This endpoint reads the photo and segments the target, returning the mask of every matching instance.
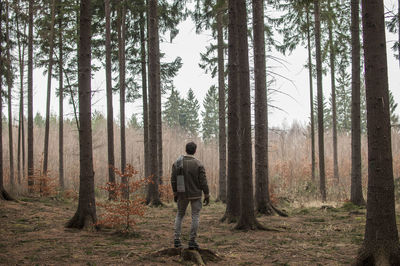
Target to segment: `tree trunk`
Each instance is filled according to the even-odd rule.
[[[50,29],[49,50],[49,57],[48,70],[47,91],[46,112],[45,131],[44,146],[43,157],[44,155],[43,162],[43,174],[47,176],[48,164],[48,153],[49,137],[50,115],[50,110],[51,88],[52,73],[53,63],[54,41],[55,32],[54,30],[55,22],[55,0],[52,0],[51,9],[51,25]]]
[[[62,13],[62,0],[59,0],[58,3],[59,28],[59,66],[59,180],[60,190],[64,190],[65,186],[64,181],[64,160],[63,153],[64,149],[63,134],[63,101],[64,97],[63,74],[63,47],[62,24],[63,20]]]
[[[107,133],[108,155],[108,173],[109,177],[108,181],[112,184],[116,182],[114,169],[115,165],[114,152],[114,142],[113,119],[113,108],[112,97],[113,99],[112,90],[112,74],[111,51],[111,35],[110,4],[110,0],[105,0],[105,6],[106,30],[105,34],[106,34],[105,46],[106,52],[106,83],[107,105]],[[109,190],[109,198],[110,200],[114,198],[114,192]]]
[[[151,158],[149,168],[150,166],[150,174],[152,182],[148,185],[148,203],[153,206],[157,206],[162,204],[159,197],[159,192],[158,188],[159,184],[158,156],[157,133],[157,112],[158,114],[157,105],[158,102],[157,97],[159,87],[157,83],[157,65],[159,61],[159,53],[157,41],[158,30],[157,9],[157,0],[148,0],[148,29],[149,33],[148,44],[148,55],[149,89],[149,157]]]
[[[3,156],[2,127],[2,123],[0,123],[0,163],[1,161],[0,168],[0,200],[12,200],[12,198],[7,192],[4,187],[3,174]],[[2,93],[2,75],[0,75],[0,117],[3,117],[2,110],[2,100],[3,96]],[[3,65],[2,49],[2,45],[0,45],[0,60],[2,65]],[[2,17],[3,9],[3,4],[4,3],[0,2],[0,18]],[[2,34],[0,34],[0,44],[2,43]],[[0,32],[2,32],[2,23],[0,23]]]
[[[313,85],[312,63],[311,41],[309,11],[309,7],[310,6],[306,5],[307,25],[307,37],[308,59],[309,78],[310,92],[310,117],[311,145],[311,169],[312,181],[315,181],[315,171],[316,167],[315,158],[315,135],[314,114],[314,106]]]
[[[240,94],[240,117],[240,128],[239,143],[241,151],[241,158],[240,162],[241,168],[240,176],[241,174],[240,213],[239,221],[235,228],[241,230],[253,230],[262,226],[257,222],[254,211],[253,185],[252,152],[251,112],[250,90],[249,67],[248,49],[247,26],[247,15],[246,0],[237,0],[237,14],[236,18],[238,26],[238,70]]]
[[[29,193],[33,193],[33,188],[34,182],[33,178],[34,172],[34,161],[33,154],[34,150],[33,143],[34,138],[33,133],[33,26],[34,0],[29,0],[29,14],[28,47],[28,133],[28,187]]]
[[[357,261],[357,265],[400,265],[400,256],[398,232],[396,225],[395,204],[393,172],[390,117],[387,64],[384,10],[383,1],[371,0],[362,0],[363,31],[367,106],[368,158],[368,190],[366,223],[364,241]]]
[[[360,47],[359,24],[359,0],[351,0],[351,19],[352,17],[351,26],[352,48],[352,100],[351,121],[352,125],[351,136],[352,159],[351,176],[351,193],[350,200],[353,204],[360,205],[365,205],[365,201],[363,197],[362,188],[361,161],[361,131],[360,108]]]
[[[9,176],[11,185],[13,188],[15,184],[14,175],[14,168],[13,147],[13,143],[12,120],[12,90],[13,84],[12,86],[13,79],[12,81],[11,59],[11,53],[10,55],[11,46],[9,32],[9,3],[7,0],[6,5],[6,34],[7,56],[7,73],[8,99],[8,110],[9,142],[9,158],[10,174]]]
[[[339,178],[338,158],[337,139],[337,120],[336,101],[336,97],[335,74],[335,50],[333,42],[332,22],[332,18],[333,14],[331,9],[331,5],[330,0],[328,0],[328,8],[331,16],[328,20],[329,47],[330,53],[330,61],[331,83],[331,87],[332,107],[332,111],[333,141],[333,161],[334,177],[338,182]]]
[[[321,46],[320,23],[320,8],[318,0],[314,0],[315,29],[315,35],[316,57],[317,79],[317,88],[318,110],[318,137],[319,159],[319,164],[320,186],[320,190],[322,198],[322,201],[326,201],[325,173],[324,148],[324,137],[323,104],[323,100],[322,77],[322,73],[321,50]]]
[[[95,224],[97,220],[94,187],[93,155],[92,148],[91,108],[91,21],[91,15],[90,0],[81,0],[80,9],[80,25],[79,48],[78,67],[79,77],[78,81],[79,85],[79,114],[80,128],[79,132],[80,154],[80,182],[78,208],[74,216],[66,225],[69,228],[77,228],[81,229],[85,227]]]
[[[21,36],[20,31],[19,18],[21,11],[20,3],[18,0],[18,13],[16,16],[17,35],[18,49],[18,56],[20,75],[20,99],[19,114],[18,137],[17,160],[17,166],[18,174],[17,172],[19,186],[21,185],[22,179],[25,175],[25,169],[24,134],[24,70],[25,60],[24,62],[25,54],[25,44],[21,44]],[[26,23],[24,26],[24,36],[26,32]],[[23,165],[21,167],[21,160]],[[21,159],[22,155],[22,161]]]
[[[224,12],[225,0],[220,0],[219,4],[220,8],[217,15],[217,22],[218,56],[218,90],[219,112],[219,188],[218,199],[224,203],[226,203],[226,195],[227,191],[226,176],[226,123],[225,118],[226,114],[225,109],[225,81],[224,58],[224,49],[223,26],[223,18]]]
[[[160,65],[160,57],[158,54],[156,76],[157,80],[156,85],[157,83],[157,145],[158,167],[158,178],[159,184],[163,184],[163,149],[162,126],[162,107],[161,96],[162,90],[161,86]],[[157,29],[156,36],[156,48],[159,55],[159,32]],[[157,26],[159,24],[158,20],[158,16],[155,17]]]
[[[228,150],[227,193],[227,200],[226,211],[222,221],[226,221],[229,223],[237,222],[240,214],[240,199],[238,196],[240,192],[240,182],[239,178],[240,172],[240,158],[239,133],[240,126],[239,123],[239,96],[238,77],[237,40],[238,36],[237,25],[237,11],[235,2],[231,1],[228,1],[229,22],[228,29],[229,33],[228,38]]]
[[[264,5],[262,0],[252,0],[253,16],[254,51],[254,68],[255,90],[255,103],[254,105],[255,119],[255,183],[256,181],[255,190],[256,208],[257,212],[270,215],[273,211],[270,205],[268,167],[268,123],[267,100],[266,75],[265,50],[264,21]]]
[[[146,58],[146,48],[145,27],[146,21],[144,12],[141,12],[140,17],[140,27],[141,49],[141,63],[142,85],[143,109],[143,120],[144,142],[144,167],[145,177],[150,177],[149,161],[150,163],[149,150],[149,131],[148,110],[147,81]]]
[[[120,97],[120,130],[121,152],[121,172],[125,174],[126,160],[126,149],[125,126],[125,76],[126,72],[125,61],[125,38],[126,30],[125,32],[126,24],[126,5],[125,1],[122,1],[119,13],[118,38],[118,43],[119,73]],[[125,199],[129,198],[128,185],[128,179],[124,175],[121,179],[121,183],[125,185],[125,187],[123,190],[123,196]]]

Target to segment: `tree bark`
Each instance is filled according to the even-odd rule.
[[[316,167],[315,158],[315,135],[314,114],[314,106],[313,85],[312,63],[311,41],[309,11],[309,7],[310,6],[306,5],[307,25],[307,37],[308,59],[309,78],[310,92],[310,117],[311,145],[311,175],[312,181],[315,181],[315,171]]]
[[[255,102],[254,106],[255,110],[255,178],[256,183],[255,188],[256,209],[258,213],[271,215],[273,211],[270,205],[268,166],[268,122],[267,99],[266,76],[265,47],[264,24],[264,5],[262,0],[252,0],[253,14],[253,24],[254,46],[254,68],[255,90]]]
[[[351,19],[352,17],[351,26],[352,50],[352,100],[351,121],[352,125],[351,136],[352,159],[351,176],[351,191],[350,200],[353,204],[360,205],[365,205],[365,201],[363,197],[362,188],[361,161],[361,131],[360,108],[360,57],[359,14],[359,0],[351,0]]]
[[[148,110],[147,81],[146,58],[146,48],[145,27],[146,21],[144,12],[140,12],[140,27],[141,49],[141,64],[142,84],[142,88],[143,110],[143,121],[144,143],[144,167],[145,177],[150,177],[149,161],[150,163],[149,150],[149,131]]]
[[[105,10],[106,26],[105,30],[106,38],[105,42],[106,56],[106,84],[107,106],[107,127],[108,161],[108,181],[112,184],[116,182],[114,169],[115,165],[114,150],[114,142],[113,119],[113,108],[112,97],[113,99],[112,90],[112,76],[111,53],[111,35],[110,4],[110,0],[105,0]],[[109,191],[109,200],[113,199],[115,194],[113,191]]]
[[[9,150],[9,163],[10,171],[9,173],[10,183],[13,188],[15,184],[14,175],[14,170],[13,143],[12,120],[12,87],[13,87],[12,83],[11,56],[10,52],[11,48],[10,38],[9,33],[9,3],[10,2],[6,1],[6,40],[7,50],[6,48],[7,56],[7,73],[6,77],[8,90],[8,116]]]
[[[225,5],[225,0],[219,0],[219,5],[220,7],[217,14],[217,27],[218,57],[218,81],[219,119],[219,188],[218,199],[224,203],[226,203],[227,184],[226,177],[226,123],[225,119],[226,115],[225,108],[225,81],[224,58],[224,49],[223,26],[223,22],[224,8],[221,7]]]
[[[55,0],[52,0],[51,9],[51,25],[50,29],[49,50],[49,57],[48,70],[47,91],[46,112],[45,131],[44,146],[43,157],[44,155],[43,162],[43,174],[47,176],[48,164],[48,153],[49,137],[50,115],[50,110],[51,88],[52,72],[53,64],[54,42],[55,30],[54,32],[55,20]]]
[[[64,170],[63,149],[63,99],[64,95],[63,86],[63,50],[62,27],[62,20],[63,22],[62,13],[62,6],[61,8],[62,1],[60,0],[58,2],[58,7],[59,37],[58,35],[59,41],[59,97],[59,180],[60,190],[64,190],[65,186],[64,181]]]
[[[149,168],[150,166],[150,174],[152,182],[148,185],[148,204],[154,206],[158,206],[162,204],[159,197],[159,192],[158,188],[159,184],[158,154],[157,135],[157,112],[158,114],[157,106],[158,102],[157,95],[160,88],[157,81],[157,65],[159,61],[159,51],[157,41],[158,30],[157,9],[157,0],[148,0],[148,29],[149,33],[148,44],[148,55],[149,89],[149,157],[151,158]]]
[[[240,156],[239,135],[240,126],[239,125],[239,102],[238,71],[237,44],[238,33],[237,26],[237,11],[235,1],[228,1],[229,22],[228,29],[228,109],[228,150],[227,193],[227,200],[226,211],[223,218],[221,220],[229,223],[233,223],[237,222],[240,214],[240,199],[238,196],[240,192],[240,182],[239,178],[240,172]]]
[[[63,190],[65,189],[64,176],[64,158],[63,153],[64,149],[63,126],[63,120],[64,122],[63,113],[64,87],[63,82],[63,39],[62,24],[63,20],[62,9],[62,0],[58,1],[59,30],[58,34],[59,42],[59,97],[59,181],[60,189]]]
[[[157,145],[158,167],[158,180],[159,184],[163,184],[163,149],[162,126],[162,109],[161,94],[162,94],[160,66],[159,45],[160,40],[159,39],[159,30],[157,30],[156,33],[156,47],[158,54],[156,75],[157,81],[156,80],[157,88]],[[156,24],[159,25],[158,16],[158,12],[156,18]]]
[[[241,174],[240,215],[238,223],[235,228],[241,230],[254,230],[262,226],[256,220],[254,209],[253,188],[252,149],[251,114],[250,88],[249,69],[248,47],[247,28],[247,15],[246,0],[236,0],[237,8],[237,16],[236,16],[238,27],[238,70],[240,94],[240,117],[240,129],[239,142],[241,153],[241,158],[240,163],[241,167],[240,176]]]
[[[363,35],[366,82],[368,146],[368,190],[366,223],[364,241],[357,261],[357,265],[400,265],[400,256],[398,232],[396,225],[395,204],[393,172],[390,117],[389,96],[385,31],[384,10],[384,1],[372,0],[362,0]]]
[[[3,172],[3,152],[2,131],[2,123],[0,123],[0,163],[1,161],[0,168],[0,200],[12,200],[12,198],[7,192],[4,187]],[[3,117],[2,110],[2,97],[3,99],[2,90],[2,75],[0,75],[0,117]],[[2,49],[2,45],[0,45],[0,60],[1,64],[3,65]],[[3,9],[3,2],[0,2],[0,17],[2,17]],[[0,34],[0,44],[2,43],[2,34]],[[0,32],[2,32],[2,23],[0,23]]]
[[[322,73],[321,50],[320,20],[320,8],[318,0],[314,0],[314,5],[315,27],[315,35],[316,57],[317,79],[317,87],[318,109],[318,137],[319,159],[319,164],[320,186],[320,190],[322,198],[322,201],[326,201],[325,173],[324,143],[324,132],[323,109],[323,104]]]
[[[124,173],[126,165],[126,148],[125,125],[125,78],[126,71],[125,58],[125,54],[126,16],[126,2],[122,0],[119,13],[118,38],[118,43],[119,73],[120,97],[120,130],[121,152],[121,172]],[[121,183],[125,185],[125,187],[123,190],[123,196],[126,200],[129,196],[128,187],[128,179],[124,175],[121,179]]]
[[[29,0],[29,18],[28,41],[28,133],[28,177],[28,189],[29,193],[33,193],[33,188],[34,182],[33,178],[34,172],[34,161],[33,154],[34,150],[33,143],[34,139],[33,132],[33,22],[34,4],[34,0]]]
[[[91,226],[96,223],[97,218],[96,213],[96,209],[94,189],[94,178],[93,163],[92,140],[91,115],[91,13],[90,0],[81,0],[80,9],[80,21],[79,50],[78,65],[79,77],[78,81],[79,85],[79,115],[80,127],[79,132],[80,154],[80,182],[78,208],[74,216],[66,225],[69,228],[77,228],[81,229],[87,226]]]
[[[335,73],[335,48],[333,42],[333,30],[332,19],[333,15],[331,7],[331,1],[327,0],[329,12],[331,17],[328,20],[329,47],[330,53],[330,66],[331,82],[332,116],[332,121],[333,155],[333,159],[334,179],[339,180],[338,156],[338,151],[337,144],[338,146],[337,133],[337,121],[336,100],[336,96]]]
[[[18,1],[17,6],[18,12],[16,16],[17,36],[18,50],[18,56],[20,75],[20,88],[19,115],[18,136],[17,159],[17,170],[18,182],[21,186],[22,179],[25,175],[25,157],[24,124],[24,72],[25,60],[24,62],[25,54],[25,44],[21,44],[21,39],[19,19],[21,12],[20,2]],[[24,36],[26,32],[26,23],[23,28],[24,28]],[[22,160],[20,159],[22,154]],[[22,168],[21,165],[21,160],[22,162]]]

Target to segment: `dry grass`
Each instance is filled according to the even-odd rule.
[[[269,169],[271,188],[276,198],[284,199],[292,203],[305,204],[309,201],[314,201],[320,198],[318,182],[318,176],[316,182],[311,182],[311,164],[310,139],[308,129],[294,123],[290,128],[283,130],[270,130],[269,147]],[[193,138],[175,129],[164,128],[163,142],[164,160],[163,168],[164,174],[163,180],[168,184],[170,178],[171,166],[179,155],[184,153],[184,144],[190,140],[194,140],[198,145],[197,157],[204,163],[206,170],[211,193],[215,197],[218,190],[218,146],[216,142],[204,143],[197,137]],[[339,134],[338,142],[339,165],[340,179],[338,183],[333,179],[332,140],[331,134],[327,133],[325,137],[325,148],[328,201],[344,201],[349,198],[351,162],[351,134]],[[64,123],[64,151],[65,183],[68,189],[78,192],[79,180],[79,151],[78,134],[75,124]],[[104,185],[108,178],[107,159],[106,120],[99,120],[93,126],[93,149],[96,187]],[[127,128],[126,136],[127,163],[133,165],[139,172],[138,177],[143,177],[144,173],[143,142],[143,135],[141,129]],[[58,125],[54,122],[50,126],[49,177],[58,180]],[[34,145],[35,167],[39,167],[42,156],[44,133],[44,128],[36,127],[34,131]],[[400,132],[394,131],[392,135],[394,174],[396,178],[400,176]],[[3,145],[5,184],[9,186],[8,175],[9,171],[8,142],[8,137],[7,127],[3,127]],[[366,136],[362,137],[362,157],[363,185],[365,190],[367,181],[367,155]],[[120,167],[120,134],[119,127],[115,126],[114,130],[115,156],[116,167]],[[25,193],[27,181],[26,176],[21,185],[10,189],[17,194]],[[16,165],[16,151],[17,145],[15,139],[14,148],[15,167]],[[318,160],[318,148],[316,144],[316,155]],[[17,136],[16,128],[13,136]]]

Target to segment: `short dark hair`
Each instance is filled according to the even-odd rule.
[[[194,155],[196,151],[197,147],[197,146],[194,142],[190,142],[186,144],[186,153],[190,155]]]

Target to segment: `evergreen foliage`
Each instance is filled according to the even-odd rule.
[[[202,128],[203,138],[206,142],[217,138],[219,130],[218,119],[218,92],[216,86],[211,86],[208,91],[203,101],[203,105],[204,111],[201,112],[202,116]]]

